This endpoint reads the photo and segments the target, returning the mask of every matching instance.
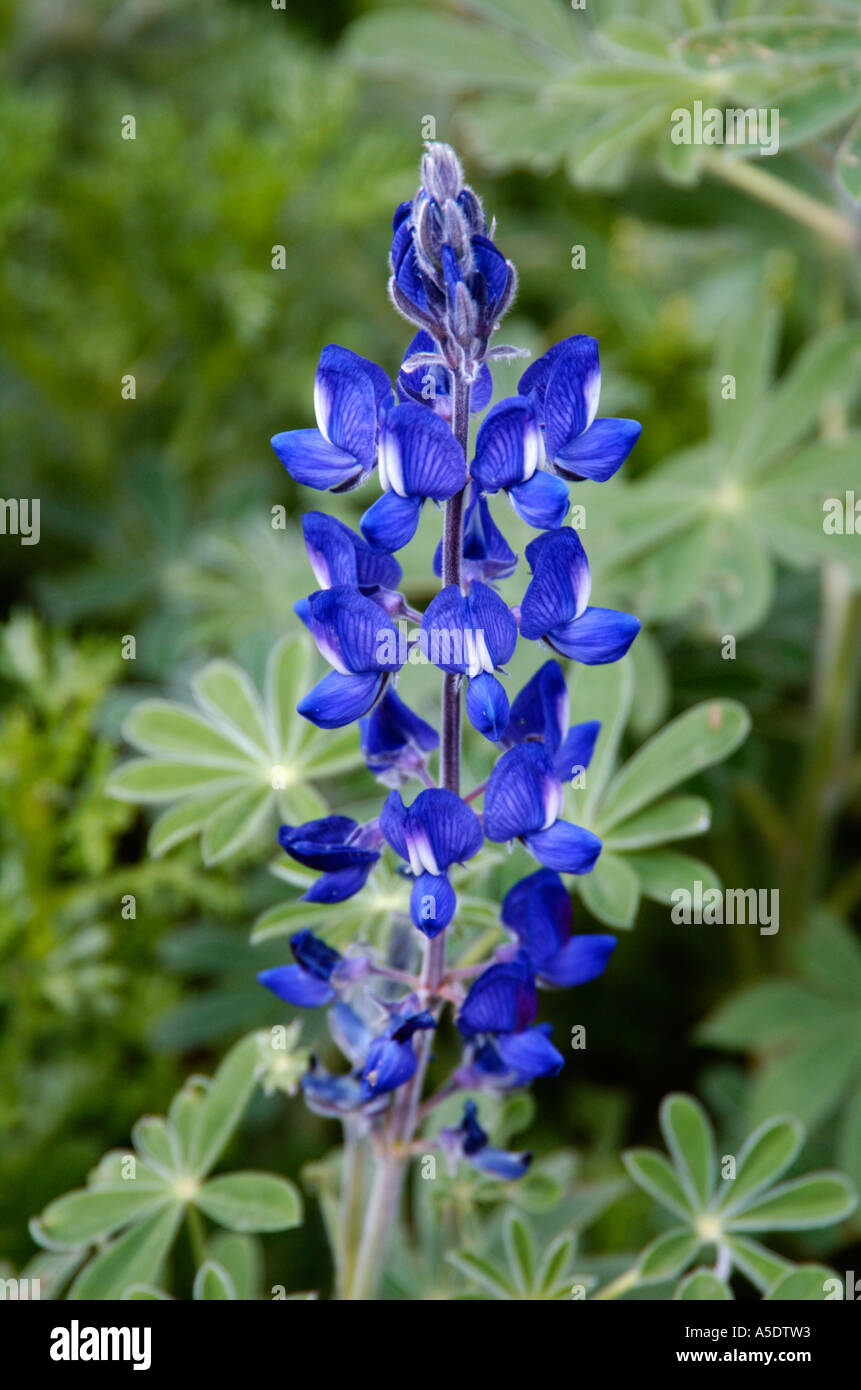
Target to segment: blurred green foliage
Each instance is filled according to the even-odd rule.
[[[143,1113],[165,1111],[180,1082],[249,1030],[283,1018],[254,982],[255,970],[281,961],[302,878],[274,857],[274,804],[202,857],[193,837],[151,858],[149,816],[105,793],[125,740],[152,755],[154,731],[130,712],[144,700],[187,706],[190,679],[215,657],[237,662],[262,691],[270,648],[296,627],[291,604],[309,585],[295,521],[304,499],[267,449],[271,432],[311,423],[311,381],[321,345],[338,340],[395,371],[409,334],[385,302],[390,211],[414,189],[423,118],[459,145],[522,282],[505,337],[537,351],[573,331],[601,339],[605,412],[637,415],[645,430],[623,482],[581,493],[596,589],[649,621],[618,689],[590,672],[572,686],[578,719],[601,707],[614,760],[636,781],[635,749],[702,701],[751,711],[754,729],[744,745],[686,770],[607,824],[609,868],[577,897],[576,918],[630,926],[601,985],[547,1001],[559,1037],[582,1023],[590,1040],[559,1079],[490,1118],[497,1143],[527,1127],[538,1156],[531,1187],[481,1192],[472,1178],[413,1185],[415,1244],[401,1244],[386,1297],[470,1296],[497,1269],[495,1296],[552,1296],[579,1278],[591,1289],[620,1277],[657,1230],[652,1203],[622,1178],[621,1150],[655,1142],[657,1101],[669,1089],[697,1090],[733,1147],[768,1114],[795,1109],[807,1127],[806,1166],[841,1164],[860,1183],[857,923],[861,771],[857,741],[861,535],[823,532],[822,500],[858,487],[858,366],[858,32],[855,0],[723,0],[592,0],[583,13],[558,0],[359,0],[279,11],[247,0],[3,0],[0,106],[0,402],[8,460],[3,491],[41,499],[41,544],[0,537],[0,571],[8,614],[0,651],[0,1128],[0,1248],[20,1267],[31,1252],[26,1219],[86,1176]],[[268,1236],[265,1278],[256,1246],[179,1243],[177,1289],[215,1297],[331,1286],[323,1227],[336,1193],[336,1128],[300,1109],[274,1075],[249,1109],[235,1165],[302,1177],[310,1203],[302,1240]],[[701,835],[699,858],[670,871],[781,890],[781,932],[769,938],[748,927],[676,927],[668,918],[665,875],[647,876],[678,828]],[[672,109],[698,99],[781,107],[781,154],[765,161],[662,139]],[[774,1239],[779,1260],[857,1264],[857,1217],[822,1233],[785,1231]],[[299,785],[333,806],[369,804],[371,780],[345,763]],[[493,867],[491,894],[463,880],[470,931],[495,931],[493,900],[509,866]],[[438,517],[425,509],[410,597],[427,598]],[[384,874],[360,909],[373,932],[398,929]],[[245,772],[265,801],[268,748]],[[53,1274],[62,1287],[81,1262],[54,1251]],[[695,1272],[678,1297],[721,1296]],[[498,395],[514,389],[517,367],[496,372]],[[301,1044],[330,1046],[312,1018]],[[286,532],[270,525],[277,504],[290,514]],[[355,523],[358,501],[345,497],[338,514]],[[478,779],[484,750],[470,749],[467,765]],[[121,139],[124,116],[135,115],[136,140]],[[720,395],[726,373],[736,376],[736,399]],[[125,635],[136,638],[135,661],[121,659]],[[414,684],[429,716],[437,695]],[[518,550],[527,532],[503,521]]]

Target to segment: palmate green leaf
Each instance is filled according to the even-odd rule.
[[[836,81],[833,73],[810,79],[787,91],[781,93],[779,111],[780,147],[782,151],[804,142],[818,138],[836,126],[844,125],[856,115],[861,106],[861,73],[847,69],[841,73],[840,80]]]
[[[797,443],[815,427],[824,402],[858,388],[861,371],[861,325],[841,324],[825,329],[802,349],[776,388],[765,397],[753,413],[739,440],[735,461],[752,477],[762,474],[777,456]]]
[[[694,1258],[701,1244],[699,1236],[688,1227],[678,1227],[659,1236],[646,1247],[639,1258],[637,1266],[637,1281],[642,1284],[661,1282],[673,1278],[688,1266]]]
[[[743,1209],[765,1188],[772,1184],[786,1171],[797,1156],[804,1138],[804,1128],[794,1116],[772,1118],[762,1124],[749,1136],[738,1155],[735,1179],[726,1180],[720,1204],[722,1215],[726,1216]]]
[[[857,1198],[851,1183],[844,1175],[836,1172],[812,1174],[780,1185],[732,1216],[728,1224],[731,1231],[800,1230],[830,1225],[845,1218],[855,1209]]]
[[[570,1284],[570,1278],[565,1277],[573,1255],[576,1243],[573,1235],[561,1234],[552,1241],[542,1258],[534,1280],[533,1286],[539,1298],[551,1298],[556,1291],[563,1287],[567,1290]]]
[[[491,1262],[482,1256],[470,1251],[448,1252],[446,1259],[470,1281],[475,1283],[493,1298],[501,1300],[510,1300],[517,1297],[516,1292],[503,1275]]]
[[[220,862],[234,854],[258,834],[266,822],[275,799],[273,792],[265,788],[251,787],[238,791],[222,804],[207,820],[203,828],[201,843],[201,853],[206,864],[213,865]]]
[[[128,1286],[142,1284],[157,1284],[160,1272],[174,1239],[183,1211],[182,1204],[175,1202],[150,1214],[93,1256],[74,1281],[68,1295],[70,1300],[119,1300]]]
[[[200,1188],[195,1199],[196,1205],[210,1218],[234,1231],[248,1233],[286,1230],[301,1224],[303,1215],[301,1197],[295,1186],[286,1179],[263,1172],[239,1172],[211,1179]]]
[[[189,1136],[186,1157],[192,1172],[199,1177],[208,1173],[220,1157],[241,1119],[255,1087],[255,1070],[260,1057],[256,1034],[250,1034],[234,1045],[219,1066],[196,1114],[194,1126]]]
[[[729,756],[745,738],[750,728],[750,717],[742,705],[730,700],[712,700],[700,704],[680,715],[645,744],[614,777],[601,801],[598,823],[604,833],[681,782]]]
[[[591,824],[597,804],[612,773],[623,734],[630,715],[634,688],[633,664],[629,656],[616,663],[580,668],[574,673],[570,704],[579,722],[598,719],[601,726],[594,753],[587,772],[585,788],[573,788],[569,793],[573,806],[572,818],[579,824]]]
[[[731,1233],[726,1242],[731,1253],[734,1266],[762,1292],[770,1288],[783,1273],[793,1267],[790,1262],[748,1237]]]
[[[193,1285],[193,1299],[204,1301],[236,1301],[238,1297],[237,1291],[227,1270],[215,1260],[208,1259],[198,1268]]]
[[[850,1034],[837,1018],[816,1033],[807,1034],[803,1046],[796,1047],[775,1059],[756,1079],[751,1090],[749,1108],[754,1119],[761,1119],[767,1114],[791,1109],[811,1128],[835,1112],[846,1086],[861,1072],[861,1040],[856,1019]]]
[[[41,1218],[41,1226],[48,1238],[58,1246],[75,1247],[105,1238],[131,1222],[136,1222],[172,1201],[165,1186],[156,1187],[143,1183],[139,1186],[132,1179],[120,1186],[76,1190],[57,1199],[46,1208]]]
[[[139,758],[122,764],[109,778],[107,788],[110,795],[118,799],[142,804],[172,801],[181,797],[198,796],[205,792],[210,797],[222,792],[227,793],[237,789],[248,780],[249,774],[229,773],[223,769],[159,758]]]
[[[838,1142],[837,1159],[841,1169],[845,1171],[853,1182],[857,1190],[861,1190],[861,1084],[858,1084],[845,1109]]]
[[[721,1004],[696,1030],[696,1041],[716,1047],[761,1049],[772,1048],[789,1041],[805,1032],[817,1032],[833,1020],[833,1003],[824,996],[788,981],[774,980],[747,987]]]
[[[679,1282],[673,1294],[673,1299],[681,1301],[729,1301],[734,1297],[730,1288],[712,1270],[702,1267],[693,1271]]]
[[[227,660],[217,660],[209,663],[193,678],[192,687],[196,697],[205,710],[230,731],[232,737],[247,749],[250,757],[267,757],[271,751],[265,711],[259,696],[248,676],[240,666]]]
[[[714,1189],[717,1169],[714,1135],[710,1121],[703,1108],[693,1097],[677,1093],[666,1096],[660,1107],[659,1115],[662,1132],[682,1182],[695,1208],[700,1209],[706,1205]]]
[[[536,89],[544,85],[553,74],[564,71],[567,65],[558,54],[542,48],[541,57],[512,40],[511,35],[486,27],[468,23],[442,13],[427,14],[414,10],[400,12],[396,10],[362,17],[350,30],[346,45],[347,58],[363,71],[376,75],[413,75],[416,53],[421,53],[426,79],[442,86],[480,88],[486,85],[498,90]]]
[[[784,1272],[765,1295],[766,1301],[825,1301],[834,1296],[831,1292],[836,1278],[834,1271],[826,1266],[815,1264],[806,1264]]]
[[[247,771],[248,758],[231,738],[221,732],[209,721],[185,705],[160,699],[143,701],[132,709],[122,728],[127,741],[144,751],[206,766],[220,767],[239,772]]]
[[[700,883],[704,894],[713,888],[720,889],[721,883],[714,870],[706,863],[692,856],[675,851],[655,848],[647,851],[628,852],[625,857],[628,864],[637,875],[643,896],[664,905],[671,905],[678,900],[673,896],[681,890],[693,895],[696,883]]]
[[[309,644],[302,636],[290,636],[275,645],[268,656],[265,681],[265,699],[270,748],[282,750],[285,757],[295,752],[304,732],[303,723],[296,715],[296,707],[311,685],[311,664]]]
[[[219,1231],[208,1241],[206,1249],[207,1257],[227,1271],[239,1300],[253,1300],[259,1298],[262,1276],[262,1264],[261,1242],[253,1236],[229,1231]]]
[[[490,20],[495,20],[515,33],[526,37],[531,44],[539,43],[547,47],[551,53],[575,52],[580,50],[579,33],[576,16],[572,17],[556,0],[538,0],[527,14],[519,0],[464,0],[462,10]]]
[[[535,1271],[535,1250],[532,1234],[526,1222],[514,1211],[507,1213],[503,1225],[503,1241],[509,1268],[514,1286],[524,1295],[531,1293]]]
[[[680,839],[688,838],[707,832],[711,823],[711,807],[703,798],[691,796],[679,796],[670,798],[648,807],[617,823],[603,835],[604,851],[642,849]]]
[[[627,1150],[622,1155],[623,1162],[632,1179],[673,1214],[689,1221],[694,1216],[694,1206],[675,1170],[665,1156],[657,1151],[643,1148]]]
[[[748,311],[726,316],[719,331],[712,368],[709,374],[709,412],[711,431],[726,452],[731,452],[751,415],[773,380],[779,340],[781,316],[770,279],[766,274],[761,280]],[[722,384],[728,375],[735,380],[735,399],[725,399]]]
[[[191,798],[180,802],[160,814],[151,826],[147,842],[148,851],[153,858],[161,857],[177,845],[198,834],[202,829],[213,812],[214,807],[229,799],[231,792],[214,797]]]
[[[143,1117],[136,1122],[132,1130],[132,1140],[136,1150],[144,1156],[156,1171],[168,1181],[182,1171],[183,1163],[183,1152],[179,1135],[164,1117],[148,1115]]]
[[[772,52],[776,61],[800,68],[831,62],[845,64],[852,52],[861,49],[861,35],[856,24],[833,17],[764,16],[738,19],[705,27],[682,36],[678,42],[678,47],[686,62],[697,68],[713,72],[726,64],[737,70],[742,64],[761,71],[763,51]]]
[[[589,912],[601,922],[620,929],[629,929],[634,925],[640,896],[640,883],[637,875],[624,857],[603,849],[592,872],[580,877],[577,882],[578,891]]]

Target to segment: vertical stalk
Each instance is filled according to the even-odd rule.
[[[416,1044],[418,1065],[414,1075],[392,1102],[382,1157],[378,1160],[359,1251],[346,1297],[353,1301],[373,1299],[402,1191],[409,1145],[416,1130],[419,1105],[431,1049],[431,1032],[421,1032]],[[460,794],[461,711],[460,676],[444,673],[442,693],[442,722],[440,752],[440,787]],[[464,502],[465,489],[445,503],[442,564],[442,587],[461,583]],[[425,939],[420,992],[429,1006],[433,1003],[445,971],[445,930],[432,939]],[[466,459],[468,446],[470,383],[452,372],[452,428]]]

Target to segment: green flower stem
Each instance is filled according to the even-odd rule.
[[[842,250],[857,251],[861,245],[861,233],[851,220],[822,202],[763,169],[751,160],[730,158],[726,156],[712,156],[705,161],[708,171],[749,195],[784,213]]]
[[[339,1245],[336,1295],[340,1300],[346,1298],[352,1282],[359,1245],[363,1207],[364,1185],[363,1178],[365,1147],[361,1140],[357,1123],[352,1117],[344,1120],[344,1142],[339,1217]]]
[[[413,1077],[394,1098],[389,1115],[384,1152],[377,1164],[358,1255],[346,1295],[351,1301],[373,1299],[399,1205],[407,1160],[412,1151],[413,1140],[419,1117],[419,1105],[431,1050],[432,1034],[424,1030],[416,1042],[417,1068]],[[460,794],[461,707],[461,677],[446,672],[443,676],[439,786]],[[442,565],[442,587],[461,583],[461,569],[465,489],[445,504]],[[430,1007],[440,1002],[439,991],[445,972],[446,931],[425,942],[420,994]],[[452,429],[467,458],[471,385],[453,372]]]
[[[198,1209],[190,1203],[186,1208],[186,1221],[192,1254],[197,1269],[205,1262],[206,1233],[203,1219]]]

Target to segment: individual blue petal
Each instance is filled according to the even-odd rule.
[[[290,936],[290,944],[294,955],[301,968],[319,979],[329,980],[334,969],[342,960],[340,953],[314,934],[310,929],[304,929]]]
[[[519,1032],[534,1020],[537,1009],[537,994],[533,972],[527,954],[521,950],[514,959],[490,965],[473,983],[457,1016],[457,1025],[463,1037],[469,1038],[484,1033],[502,1034]]]
[[[296,482],[320,490],[330,489],[359,481],[367,469],[352,454],[333,445],[316,429],[309,428],[278,433],[271,438],[271,446],[286,469]]]
[[[561,526],[569,509],[568,483],[561,477],[555,477],[545,472],[539,472],[522,484],[510,488],[509,496],[515,511],[526,524],[539,529],[557,528]]]
[[[439,736],[435,729],[411,710],[392,689],[387,689],[371,714],[360,722],[360,745],[369,769],[379,776],[383,776],[393,769],[408,774],[414,772],[424,764],[424,756],[438,746]]]
[[[569,339],[565,349],[554,361],[547,384],[544,402],[545,446],[547,459],[555,459],[562,449],[589,428],[597,413],[601,379],[597,340],[585,336]]]
[[[557,661],[551,659],[540,668],[518,694],[513,703],[506,736],[511,742],[520,743],[529,738],[543,738],[547,750],[553,755],[559,746],[567,727],[569,706],[567,687],[562,669]]]
[[[367,714],[379,697],[388,678],[385,673],[372,672],[354,675],[332,672],[320,681],[303,699],[297,707],[298,713],[320,728],[327,729],[342,727]]]
[[[449,925],[456,909],[456,895],[445,873],[437,875],[424,872],[415,879],[411,892],[410,903],[411,921],[431,940]]]
[[[470,413],[477,413],[484,410],[490,403],[493,393],[493,382],[491,373],[487,365],[483,364],[480,369],[478,376],[472,385],[470,401]]]
[[[371,1045],[361,1078],[361,1093],[364,1101],[392,1091],[412,1078],[417,1068],[417,1059],[412,1043],[400,1044],[386,1037],[376,1039]]]
[[[549,1038],[549,1024],[525,1029],[515,1034],[500,1036],[497,1041],[500,1056],[505,1065],[515,1073],[518,1084],[525,1085],[540,1077],[558,1074],[564,1064],[564,1058]]]
[[[306,547],[311,565],[321,589],[337,586],[396,588],[402,576],[401,566],[392,557],[372,549],[364,540],[338,519],[318,511],[310,511],[303,514],[302,523]]]
[[[341,675],[397,669],[400,664],[397,660],[397,631],[380,606],[370,598],[347,586],[337,586],[311,594],[308,601],[310,613],[309,627],[320,652]]]
[[[533,567],[533,576],[527,588],[521,607],[520,634],[529,639],[541,639],[551,630],[580,616],[586,609],[591,588],[591,579],[586,553],[576,532],[571,527],[563,527],[546,533],[528,546],[526,552],[527,560]]]
[[[443,419],[414,402],[410,401],[383,411],[379,449],[380,478],[382,485],[402,497],[432,498],[436,500],[446,500],[464,488],[467,476],[466,463],[461,446]]]
[[[509,718],[509,700],[504,688],[492,673],[483,672],[469,681],[466,697],[466,711],[470,722],[475,729],[490,741],[498,742],[505,731]]]
[[[476,440],[475,457],[471,466],[472,477],[484,491],[496,491],[524,483],[534,475],[541,459],[541,440],[539,424],[527,398],[516,396],[501,401],[491,409],[480,426]]]
[[[325,873],[302,895],[302,901],[331,904],[347,900],[363,888],[367,880],[374,862],[379,858],[379,854],[370,854],[367,862],[333,872]]]
[[[637,421],[619,418],[599,418],[579,437],[562,447],[548,464],[560,477],[572,481],[584,480],[605,481],[614,474],[630,454],[642,431],[642,427]]]
[[[387,1103],[383,1100],[366,1104],[362,1095],[361,1082],[353,1074],[338,1076],[329,1073],[313,1059],[309,1070],[302,1079],[303,1094],[307,1105],[314,1112],[322,1115],[335,1117],[359,1111],[367,1115],[378,1113]]]
[[[287,965],[262,971],[257,976],[258,981],[284,1001],[299,1007],[313,1008],[329,1003],[336,997],[336,993],[325,978],[321,979],[309,973],[299,965]]]
[[[496,306],[508,295],[513,277],[513,270],[509,263],[490,239],[482,235],[474,235],[471,240],[476,275],[480,275],[486,288],[486,301],[491,306]]]
[[[533,1154],[529,1151],[517,1153],[486,1146],[468,1159],[475,1169],[506,1181],[515,1181],[524,1177],[532,1162]]]
[[[393,789],[389,794],[382,808],[379,819],[380,830],[391,847],[406,861],[411,857],[407,841],[407,828],[409,813],[399,792]]]
[[[517,624],[507,605],[493,589],[477,581],[472,584],[466,601],[469,617],[467,633],[471,656],[467,669],[469,675],[477,674],[477,669],[486,670],[504,665],[512,656],[516,647],[518,632]]]
[[[580,874],[590,872],[596,862],[601,850],[601,840],[591,832],[562,820],[558,820],[548,828],[533,832],[523,837],[528,849],[546,867],[565,873]]]
[[[369,545],[378,551],[390,554],[402,548],[411,541],[418,527],[423,501],[422,497],[403,497],[392,491],[387,491],[364,513],[360,521],[360,528]]]
[[[604,608],[588,607],[580,617],[545,634],[545,638],[552,647],[563,655],[587,665],[607,664],[618,660],[626,654],[640,629],[640,621],[628,613]]]
[[[342,1052],[354,1066],[363,1066],[373,1035],[370,1028],[354,1009],[339,999],[328,1013],[329,1028],[334,1040]]]
[[[477,853],[484,843],[481,824],[474,811],[454,793],[445,789],[428,789],[420,793],[409,810],[406,831],[410,860],[415,872],[425,870],[433,874],[443,871],[455,863],[464,862]]]
[[[501,909],[501,918],[505,926],[516,934],[521,944],[527,951],[539,975],[543,975],[545,965],[554,960],[571,936],[572,911],[569,895],[558,873],[548,869],[542,869],[515,883],[505,896]]]
[[[488,502],[480,494],[477,486],[472,484],[464,518],[462,573],[464,581],[469,584],[476,580],[491,581],[504,578],[512,574],[517,564],[517,556],[493,521]],[[441,542],[434,563],[435,574],[442,576],[442,549]]]
[[[588,982],[602,974],[617,943],[615,937],[607,934],[585,934],[572,937],[549,962],[540,966],[536,961],[536,969],[541,978],[561,988],[567,988]]]
[[[308,867],[324,870],[337,870],[373,861],[373,852],[358,846],[350,846],[349,841],[359,829],[358,823],[351,818],[339,815],[332,815],[313,820],[297,826],[283,825],[279,828],[277,839],[280,845],[296,861]]]
[[[533,397],[538,406],[543,418],[547,387],[552,371],[558,360],[582,339],[585,335],[574,335],[555,344],[529,366],[519,380],[517,388],[519,394]]]
[[[325,439],[338,448],[350,454],[367,468],[372,464],[376,444],[378,408],[391,392],[391,385],[380,368],[349,350],[333,344],[324,348],[321,354],[314,384],[314,402],[318,428]]]
[[[393,1013],[386,1033],[396,1041],[402,1043],[412,1038],[417,1031],[432,1030],[436,1028],[436,1021],[432,1013],[427,1008],[416,1012],[401,1011]]]
[[[556,776],[550,758],[541,744],[529,742],[511,749],[498,761],[490,775],[484,797],[484,830],[489,839],[500,842],[539,831],[553,824],[561,810],[563,794],[561,784]]]
[[[554,766],[557,774],[562,782],[570,781],[574,776],[588,767],[594,752],[594,748],[601,726],[600,721],[586,721],[569,729],[567,734],[554,755]]]

